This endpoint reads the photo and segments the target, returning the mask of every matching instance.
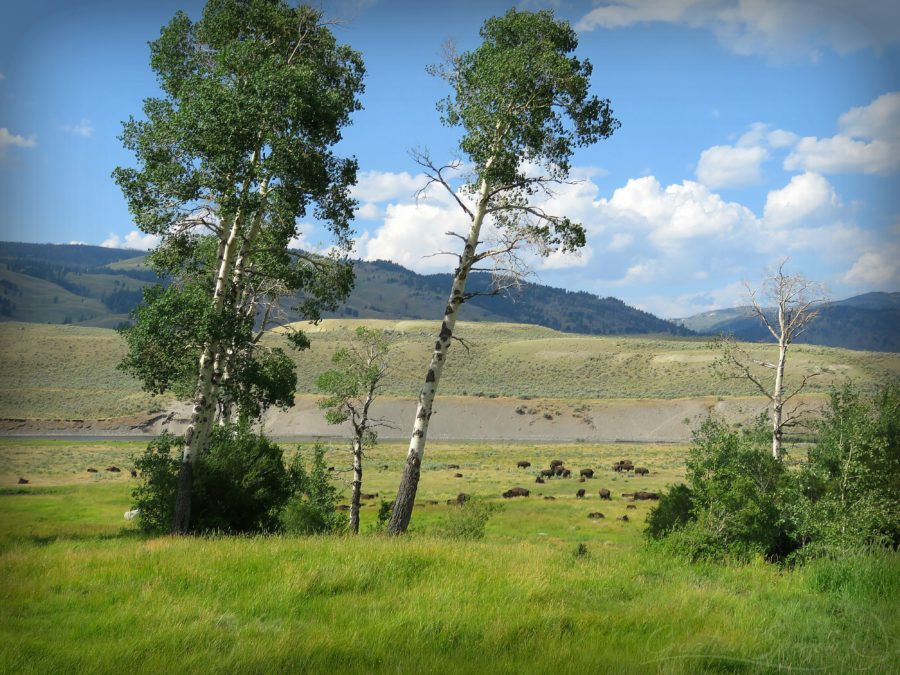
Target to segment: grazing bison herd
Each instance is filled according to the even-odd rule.
[[[554,478],[568,478],[572,477],[572,471],[566,468],[563,460],[556,459],[551,461],[548,469],[540,469],[534,483],[545,484],[547,480]],[[636,476],[646,476],[650,473],[649,469],[642,467],[636,467],[632,461],[628,459],[616,461],[612,466],[612,470],[618,473],[632,473]],[[632,502],[646,500],[659,500],[659,493],[644,491],[636,491],[628,493],[621,493],[623,497],[630,498]],[[502,493],[503,498],[527,497],[531,494],[527,489],[520,487],[514,487]],[[594,469],[582,467],[579,471],[579,482],[585,482],[596,477]],[[598,492],[600,500],[612,500],[611,490],[602,487]],[[517,469],[527,469],[533,466],[531,462],[523,460],[516,463]],[[586,497],[588,491],[584,488],[580,488],[575,492],[576,499],[582,499]],[[587,516],[591,519],[604,519],[604,514],[597,512],[592,512]],[[623,522],[630,521],[627,515],[622,515],[616,519]],[[554,496],[546,495],[544,500],[555,500]],[[636,508],[632,503],[625,507],[630,510]],[[455,500],[449,500],[448,503],[459,503]]]

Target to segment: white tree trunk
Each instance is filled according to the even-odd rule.
[[[358,534],[359,530],[359,517],[361,497],[361,489],[363,476],[362,461],[362,454],[363,452],[361,439],[357,436],[354,440],[352,454],[353,452],[353,474],[350,513],[350,529],[352,533]]]
[[[432,357],[420,394],[404,472],[393,509],[388,531],[393,534],[405,532],[408,526],[414,504],[420,472],[434,400],[457,320],[458,310],[463,301],[466,283],[475,258],[475,253],[487,207],[489,187],[486,181],[482,180],[476,209],[473,215],[472,223],[458,267],[454,275],[452,287],[444,313],[440,331],[436,340]]]
[[[776,368],[776,372],[772,398],[772,420],[773,428],[772,449],[773,457],[778,461],[781,457],[783,426],[784,386],[784,374],[786,359],[787,345],[782,341],[779,347],[779,356]]]

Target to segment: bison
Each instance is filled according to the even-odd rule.
[[[581,489],[577,490],[576,495],[577,498],[584,498],[585,494],[585,489]]]
[[[580,472],[580,476],[589,479],[594,477],[594,472],[592,469],[588,468],[586,469],[581,469]]]
[[[541,477],[546,477],[548,478],[553,476],[554,474],[554,470],[549,469],[545,469],[540,472]]]
[[[565,463],[561,460],[556,459],[558,460],[552,460],[550,463],[550,467],[551,469],[555,469],[558,467],[563,465]]]
[[[610,500],[611,500],[611,493],[609,489],[604,488],[599,490],[599,495],[601,499]]]
[[[636,509],[637,507],[633,504],[628,504],[627,506],[626,504],[626,509],[629,510]]]
[[[502,494],[503,498],[523,497],[527,497],[531,493],[527,489],[520,487],[515,487],[508,490]]]
[[[544,477],[538,476],[535,481],[535,483],[540,484],[544,484],[545,482],[543,478]]]
[[[92,467],[86,469],[86,471],[90,473],[98,473],[98,470]]]
[[[137,470],[133,469],[131,469],[130,472],[130,474],[132,478],[136,478],[138,477],[138,473]]]
[[[463,474],[461,473],[455,473],[454,476],[456,478],[462,478],[463,476]]]
[[[531,463],[527,461],[521,461],[517,462],[517,468],[521,468],[526,469],[530,467]]]
[[[658,500],[659,498],[658,493],[649,492],[645,491],[638,491],[632,494],[632,501],[641,500]]]
[[[448,464],[447,467],[447,469],[460,469],[460,465],[456,464]]]
[[[627,514],[623,514],[622,516],[617,517],[617,521],[628,522],[630,520]]]
[[[613,469],[617,472],[628,471],[634,470],[634,466],[631,460],[620,460],[613,465]]]
[[[568,469],[563,469],[562,473],[562,477],[565,478],[569,478],[571,475],[571,471]]]
[[[110,466],[105,469],[108,473],[109,472],[117,473],[121,471],[118,467],[114,466]]]
[[[635,475],[648,475],[649,473],[649,469],[642,467],[636,467],[634,470]]]
[[[18,480],[18,484],[22,485],[27,484],[29,484],[29,480],[22,477],[21,476]]]
[[[605,517],[601,512],[593,512],[588,514],[588,518],[593,519],[601,519]]]
[[[464,493],[459,493],[456,498],[455,501],[456,504],[461,505],[463,504],[470,499],[470,496]]]
[[[586,482],[586,478],[582,476],[583,477],[580,477],[578,481],[579,483],[583,483]]]

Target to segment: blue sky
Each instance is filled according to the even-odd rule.
[[[609,99],[623,127],[610,139],[578,152],[573,165],[580,183],[558,192],[545,207],[581,220],[588,230],[588,247],[577,258],[530,259],[539,282],[616,297],[663,316],[676,317],[744,302],[743,281],[757,282],[770,265],[789,254],[789,269],[826,283],[835,299],[873,290],[900,291],[900,3],[883,0],[669,0],[611,0],[604,2],[522,2],[519,8],[549,7],[578,29],[580,56],[594,63],[593,92]],[[117,140],[122,120],[141,113],[142,100],[157,93],[146,47],[179,7],[198,19],[202,2],[36,1],[0,7],[0,239],[20,241],[103,244],[145,248],[154,242],[137,231],[109,172],[132,159]],[[322,2],[326,15],[344,20],[335,30],[339,39],[362,52],[368,70],[363,105],[340,145],[341,152],[357,156],[360,166],[357,256],[391,259],[424,273],[449,271],[452,260],[428,255],[447,246],[444,231],[462,225],[457,207],[436,193],[417,204],[412,195],[423,182],[407,150],[426,147],[437,160],[454,158],[458,133],[441,125],[433,103],[447,93],[444,83],[426,74],[425,66],[439,60],[442,44],[451,38],[462,51],[477,46],[480,24],[511,6],[504,2],[427,3],[386,0]],[[328,245],[314,224],[304,224],[298,244]]]

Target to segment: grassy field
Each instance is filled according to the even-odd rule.
[[[441,384],[441,394],[568,399],[675,398],[699,396],[743,396],[756,394],[746,382],[717,380],[709,367],[715,356],[704,341],[669,338],[579,336],[527,325],[462,322],[456,331],[469,349],[454,343]],[[139,383],[114,368],[124,354],[124,344],[116,332],[107,329],[0,322],[0,417],[48,419],[59,418],[99,418],[135,413],[165,404],[140,391]],[[356,326],[362,324],[388,329],[394,339],[387,393],[399,396],[416,396],[429,359],[438,324],[423,321],[329,320],[316,327],[305,326],[312,336],[312,349],[295,355],[299,380],[298,393],[315,393],[315,380],[329,365],[330,354],[346,344]],[[788,381],[808,367],[828,366],[834,374],[815,379],[808,391],[823,392],[833,383],[850,377],[864,389],[878,382],[900,378],[900,354],[863,352],[813,346],[795,346],[790,355]],[[755,345],[749,347],[755,355],[764,356],[768,348]],[[272,346],[284,343],[278,335],[267,340]]]
[[[0,672],[228,672],[574,673],[897,672],[900,641],[900,569],[896,553],[817,563],[787,571],[766,564],[712,565],[687,563],[645,544],[640,533],[648,505],[629,510],[620,492],[657,488],[681,476],[684,446],[559,446],[431,444],[410,535],[394,540],[370,533],[357,537],[145,538],[123,520],[134,478],[102,471],[109,463],[125,468],[141,444],[3,441],[0,451]],[[462,491],[503,504],[479,543],[441,537],[441,524],[451,508],[444,501]],[[364,491],[390,496],[399,479],[403,446],[384,444],[367,457]],[[532,470],[558,457],[574,468],[592,466],[600,476],[581,485],[573,479],[535,485]],[[652,469],[650,477],[625,479],[606,468],[611,461],[627,457]],[[529,498],[502,501],[498,492],[515,485],[536,489]],[[363,532],[375,521],[376,499],[363,508]],[[348,452],[336,447],[328,456],[338,469],[347,464]],[[601,485],[613,489],[613,502],[601,502],[595,495]],[[514,467],[520,458],[536,465],[526,472]],[[577,500],[576,488],[587,487],[589,499]],[[588,520],[588,512],[603,511],[603,520]],[[30,485],[15,486],[18,476],[28,477]],[[446,464],[460,464],[460,479]],[[101,469],[100,474],[86,474],[88,465]],[[630,523],[615,520],[627,512]]]

